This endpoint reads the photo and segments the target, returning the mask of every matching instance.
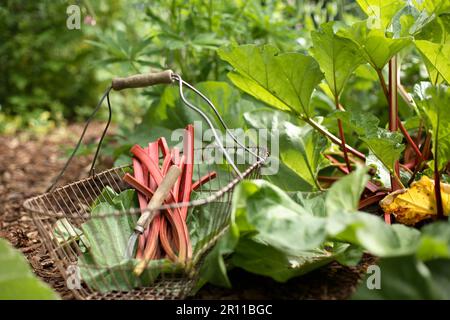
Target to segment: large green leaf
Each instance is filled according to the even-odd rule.
[[[322,25],[320,31],[313,31],[311,35],[313,46],[310,50],[312,56],[316,59],[319,64],[321,69],[324,73],[327,83],[336,98],[338,97],[343,89],[349,77],[360,64],[364,61],[356,45],[351,40],[337,36],[334,32],[333,28],[334,22],[330,22]]]
[[[426,11],[429,16],[433,15],[433,14],[437,16],[443,13],[449,13],[450,11],[450,3],[446,0],[413,0],[413,3],[416,8],[421,11]]]
[[[371,282],[368,278],[375,275],[369,274],[361,283],[352,299],[384,299],[388,300],[395,299],[410,299],[414,300],[433,299],[449,299],[450,295],[447,287],[447,294],[442,288],[440,284],[441,279],[448,279],[450,276],[450,260],[435,262],[429,265],[418,260],[413,256],[407,256],[403,257],[382,258],[377,264],[380,272],[380,289],[369,289],[367,285],[368,281]]]
[[[325,265],[331,262],[344,253],[348,246],[347,244],[332,243],[326,248],[318,248],[297,253],[297,255],[287,255],[282,251],[278,250],[269,244],[251,239],[246,238],[241,240],[236,248],[236,251],[231,260],[232,264],[250,272],[270,277],[279,282],[284,282],[294,277],[300,276]]]
[[[382,70],[383,68],[393,56],[411,43],[411,39],[406,37],[400,38],[388,38],[382,30],[376,29],[369,29],[365,20],[354,24],[348,27],[344,27],[336,33],[340,36],[352,40],[359,48],[364,59],[377,70]]]
[[[425,261],[435,259],[443,258],[450,259],[450,224],[447,222],[435,222],[425,226],[421,231],[422,233],[420,243],[417,252],[417,256],[420,260]]]
[[[251,182],[243,181],[236,190],[233,196],[234,198],[236,219],[245,225],[250,226],[248,230],[256,232],[255,237],[277,249],[289,254],[294,255],[299,252],[316,248],[325,240],[325,221],[313,215],[305,210],[280,189],[262,180],[256,180]]]
[[[0,239],[0,300],[29,300],[33,299],[46,300],[58,299],[58,295],[52,291],[50,287],[36,277],[33,273],[26,259],[4,239]]]
[[[421,29],[419,33],[414,36],[414,40],[425,40],[430,41],[434,43],[445,44],[450,44],[450,14],[446,14],[437,17],[427,24]]]
[[[425,40],[416,40],[415,42],[416,46],[424,59],[425,64],[429,73],[430,80],[433,84],[437,84],[441,83],[443,78],[447,83],[450,83],[450,43],[435,43]]]
[[[401,144],[402,140],[402,136],[398,133],[393,133],[378,127],[379,119],[371,113],[359,112],[347,112],[336,112],[333,116],[342,120],[344,125],[352,129],[358,134],[359,138],[365,142],[369,148],[369,154],[366,158],[366,164],[371,165],[376,167],[378,177],[385,187],[390,185],[390,173],[393,169],[395,161],[399,159],[404,146]]]
[[[239,267],[251,272],[271,277],[278,281],[285,281],[293,277],[306,273],[331,261],[346,250],[347,245],[328,242],[325,249],[325,219],[317,217],[294,201],[280,189],[265,181],[259,180],[243,181],[237,188],[233,196],[233,206],[231,224],[231,233],[240,235],[239,241],[234,249],[234,253],[230,261],[233,266]]]
[[[361,247],[373,254],[380,256],[392,256],[410,254],[417,246],[419,233],[417,230],[400,225],[389,226],[377,216],[357,211],[359,199],[368,179],[365,168],[360,167],[334,184],[328,191],[325,203],[328,215],[327,224],[327,232],[330,237],[341,241],[348,242]]]
[[[450,114],[448,107],[450,104],[450,88],[441,85],[437,87],[427,85],[426,83],[422,83],[415,86],[416,102],[426,116],[428,126],[432,133],[433,152],[435,160],[437,158],[439,169],[443,168],[450,159]]]
[[[411,254],[416,250],[419,240],[420,233],[418,230],[397,224],[392,226],[387,225],[381,218],[374,215],[362,212],[353,211],[353,212],[337,211],[327,219],[327,234],[333,239],[359,246],[372,254],[381,257],[391,257]]]
[[[212,269],[204,270],[206,275],[216,283],[229,285],[224,260],[225,256],[230,256],[229,261],[230,266],[239,267],[251,272],[271,277],[278,281],[285,281],[292,277],[306,273],[333,260],[337,260],[350,264],[356,264],[363,250],[381,257],[409,255],[415,252],[419,242],[419,231],[402,225],[388,226],[381,218],[374,215],[356,211],[357,202],[367,180],[366,169],[359,168],[352,173],[334,184],[324,202],[322,194],[294,194],[292,199],[280,189],[263,180],[244,181],[236,188],[233,198],[230,232],[220,242],[206,260],[214,262],[209,265]]]
[[[318,64],[313,58],[299,53],[288,53],[280,54],[276,48],[270,45],[261,46],[249,45],[242,45],[223,48],[219,49],[219,56],[233,66],[235,71],[229,74],[231,81],[238,87],[249,94],[275,108],[286,111],[290,110],[298,114],[309,116],[313,115],[310,105],[311,95],[316,85],[320,82],[323,77]]]
[[[128,290],[152,283],[160,273],[168,270],[175,271],[173,264],[164,259],[151,261],[140,277],[134,275],[133,270],[140,261],[126,258],[125,253],[129,237],[133,232],[137,217],[129,214],[120,215],[114,214],[117,210],[126,211],[138,207],[136,191],[129,189],[117,194],[113,189],[106,187],[94,202],[91,211],[91,218],[81,225],[84,238],[89,242],[89,250],[83,253],[78,259],[78,265],[80,269],[81,279],[91,288],[101,292],[108,292],[116,290]]]
[[[279,157],[282,162],[313,187],[317,186],[316,180],[318,172],[324,163],[324,159],[321,153],[327,147],[327,140],[322,136],[307,125],[300,126],[295,124],[294,120],[287,114],[273,110],[267,109],[259,109],[244,114],[245,121],[250,128],[266,128],[272,131],[277,131],[279,135]]]
[[[381,279],[380,288],[375,290],[369,290],[366,284],[367,278],[361,283],[354,297],[357,299],[450,299],[450,293],[449,284],[450,274],[450,224],[447,222],[434,222],[421,229],[420,239],[417,246],[409,255],[402,257],[381,258],[377,264],[380,268],[381,274],[380,281]]]
[[[225,261],[225,257],[233,253],[239,239],[239,230],[235,226],[231,226],[229,231],[223,236],[219,240],[210,253],[206,256],[205,261],[200,271],[200,282],[197,287],[200,287],[208,282],[218,286],[227,287],[231,287],[230,281],[227,275],[227,266]]]
[[[338,111],[329,116],[341,119],[343,124],[345,128],[349,128],[355,131],[359,136],[363,136],[375,134],[377,132],[379,123],[379,119],[371,113],[358,110],[354,112],[346,111]]]
[[[397,132],[391,132],[385,129],[378,128],[376,132],[368,134],[360,138],[366,143],[369,148],[373,153],[383,164],[390,172],[394,172],[395,163],[400,157],[404,149],[404,145],[402,143],[403,138],[401,134]]]
[[[383,29],[387,29],[391,22],[393,18],[398,12],[401,9],[406,5],[406,1],[402,0],[357,0],[357,2],[361,8],[367,15],[368,19],[371,23],[372,28]]]
[[[353,211],[357,210],[360,197],[369,179],[367,171],[364,167],[358,167],[353,173],[342,178],[336,183],[331,186],[326,195],[325,206],[328,214],[330,215],[338,211]]]

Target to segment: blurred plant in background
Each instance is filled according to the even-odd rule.
[[[13,133],[18,129],[27,128],[37,133],[42,133],[66,120],[72,121],[81,119],[91,112],[101,91],[96,74],[96,66],[92,63],[98,56],[98,50],[83,41],[92,36],[93,26],[88,24],[89,18],[84,24],[83,19],[92,15],[88,7],[80,3],[82,14],[80,30],[69,30],[66,25],[68,1],[58,0],[28,1],[15,0],[5,0],[0,5],[0,132]],[[108,6],[102,11],[97,11],[103,16],[108,16],[119,9],[118,1],[109,1]],[[100,20],[106,22],[97,28],[110,26],[108,20]],[[100,6],[107,1],[100,1],[95,4]]]

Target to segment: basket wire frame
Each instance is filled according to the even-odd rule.
[[[24,207],[31,215],[45,246],[67,284],[77,299],[182,299],[189,295],[196,286],[200,269],[208,252],[228,228],[233,190],[236,185],[242,180],[228,163],[210,163],[204,156],[205,149],[197,149],[196,154],[201,153],[201,161],[196,160],[193,181],[213,171],[217,171],[217,177],[199,188],[196,193],[199,197],[186,203],[164,205],[157,209],[161,213],[169,208],[188,207],[188,219],[203,219],[202,228],[196,228],[194,235],[189,229],[193,247],[193,258],[182,266],[178,263],[169,263],[158,260],[149,264],[142,277],[136,277],[130,274],[130,265],[126,264],[112,267],[101,262],[110,259],[105,252],[96,252],[101,259],[87,263],[87,259],[80,259],[85,253],[85,240],[81,238],[58,239],[54,230],[62,231],[66,234],[73,234],[75,230],[87,230],[82,227],[89,224],[92,237],[88,240],[104,246],[107,241],[110,247],[115,248],[114,252],[116,261],[123,259],[122,247],[126,246],[129,234],[121,236],[114,234],[114,227],[120,226],[123,221],[130,221],[134,226],[141,213],[140,209],[113,211],[91,217],[91,206],[97,200],[108,201],[103,191],[108,186],[118,193],[131,188],[122,179],[126,172],[131,172],[131,166],[123,166],[107,170],[90,177],[57,188],[42,195],[25,200]],[[255,179],[260,177],[260,169],[267,156],[267,151],[260,148],[253,148],[260,158],[254,156],[240,148],[232,148],[236,158],[246,158],[245,165],[239,165],[244,179]],[[104,229],[102,233],[108,237],[96,239],[96,234],[100,234],[100,229]],[[73,286],[73,280],[81,280],[79,286]]]

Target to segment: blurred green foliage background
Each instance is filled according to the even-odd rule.
[[[216,50],[221,46],[233,43],[273,43],[284,51],[306,51],[309,43],[309,31],[326,21],[349,17],[358,11],[357,5],[350,0],[326,1],[280,1],[238,0],[226,1],[210,0],[130,1],[120,0],[78,1],[48,0],[37,1],[5,0],[0,5],[0,133],[12,133],[24,129],[43,134],[55,126],[74,121],[82,121],[92,111],[101,93],[115,75],[125,75],[157,69],[170,68],[182,74],[186,80],[195,83],[207,80],[225,80],[229,66],[218,58]],[[127,92],[113,97],[114,116],[113,121],[124,124],[130,128],[139,122],[154,97],[160,96],[160,91],[151,90],[142,95],[138,92]],[[67,6],[77,4],[81,10],[81,29],[69,30],[66,26]]]

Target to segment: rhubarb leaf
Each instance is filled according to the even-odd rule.
[[[432,134],[432,145],[437,147],[436,148],[432,148],[434,157],[438,162],[438,168],[441,169],[447,164],[450,158],[450,114],[448,111],[448,107],[450,104],[450,88],[446,87],[442,85],[437,87],[427,85],[427,83],[423,83],[415,86],[415,90],[416,102],[425,116],[429,128]]]
[[[400,38],[388,38],[382,30],[374,29],[369,29],[367,26],[367,21],[360,21],[348,27],[341,28],[337,33],[337,35],[351,40],[356,44],[365,60],[376,70],[381,71],[392,57],[410,44],[411,44],[411,39],[406,37]]]
[[[52,300],[59,299],[58,295],[52,291],[50,287],[34,275],[26,259],[19,251],[14,248],[4,239],[0,238],[0,300]]]
[[[371,214],[357,211],[358,203],[362,192],[368,180],[368,176],[365,168],[360,167],[334,184],[328,191],[325,204],[328,212],[327,227],[327,234],[333,239],[353,244],[363,248],[373,254],[382,257],[389,256],[404,255],[409,254],[415,250],[418,244],[420,234],[417,230],[401,225],[396,225],[390,226],[378,217]]]
[[[334,24],[332,21],[321,25],[321,29],[318,31],[313,31],[311,35],[313,46],[309,51],[319,64],[321,69],[324,73],[326,81],[332,92],[334,97],[338,97],[343,89],[349,77],[360,64],[364,61],[360,53],[358,48],[351,40],[337,36],[334,32],[333,28]]]
[[[117,194],[111,187],[106,187],[93,203],[90,219],[81,225],[83,236],[89,243],[89,250],[83,253],[77,260],[81,278],[89,287],[100,292],[107,292],[121,290],[128,290],[152,283],[160,273],[174,267],[171,263],[165,260],[159,260],[151,261],[142,275],[138,278],[132,273],[139,261],[125,258],[124,254],[127,246],[128,240],[133,232],[138,217],[131,214],[117,214],[118,211],[127,211],[133,208],[138,208],[136,192],[130,188]]]
[[[357,0],[357,2],[361,8],[366,14],[368,17],[368,22],[372,29],[382,29],[384,30],[388,28],[393,18],[407,3],[403,0]]]
[[[346,244],[334,243],[330,243],[324,248],[320,248],[299,252],[295,255],[288,255],[265,242],[252,239],[244,238],[239,243],[231,260],[232,264],[249,272],[270,277],[279,282],[285,282],[294,277],[300,276],[329,263],[345,252],[348,247]]]
[[[436,85],[442,82],[442,79],[450,84],[450,43],[433,43],[429,41],[425,40],[416,40],[415,44],[421,54],[423,58],[429,74],[430,81],[435,85]]]
[[[420,260],[425,261],[436,259],[450,259],[450,224],[446,222],[434,222],[434,223],[427,225],[421,229],[422,234],[419,246],[417,252],[417,256]]]
[[[249,94],[275,108],[284,111],[291,111],[297,114],[301,114],[308,117],[312,116],[313,111],[310,105],[310,101],[313,90],[323,77],[318,64],[313,58],[299,53],[288,53],[280,54],[274,46],[268,45],[262,46],[246,45],[221,48],[219,51],[219,56],[230,64],[236,70],[229,74],[230,80],[239,88]]]
[[[378,268],[368,273],[359,286],[352,298],[359,300],[392,300],[390,299],[398,300],[449,299],[450,294],[440,289],[438,279],[450,277],[450,260],[438,261],[439,265],[428,265],[418,260],[413,256],[405,256],[380,259],[377,263]],[[374,288],[367,285],[377,285],[375,272],[378,272],[379,286]],[[437,272],[438,270],[443,272]]]
[[[405,147],[402,143],[403,137],[400,133],[396,132],[391,132],[387,130],[382,128],[378,128],[376,133],[370,133],[366,135],[361,137],[361,140],[365,142],[369,148],[373,153],[383,164],[390,172],[394,172],[395,163],[400,157]]]
[[[314,216],[299,205],[280,189],[262,180],[250,182],[242,182],[233,196],[236,201],[234,201],[234,207],[236,219],[248,227],[249,232],[253,231],[257,233],[255,237],[265,242],[269,243],[273,247],[286,253],[294,255],[299,252],[316,248],[325,240],[325,220]]]
[[[365,186],[369,180],[366,169],[362,167],[358,167],[353,173],[344,177],[330,187],[326,195],[325,206],[329,216],[338,211],[353,211],[357,210],[359,201],[360,198]]]
[[[439,16],[443,13],[449,13],[450,11],[450,4],[448,1],[444,0],[413,0],[413,3],[416,8],[421,11],[425,11],[430,16],[434,14],[435,16]]]
[[[324,158],[322,154],[328,144],[327,140],[308,125],[297,125],[289,115],[275,110],[265,109],[259,109],[244,114],[245,121],[250,128],[260,129],[264,128],[279,135],[279,141],[278,145],[279,151],[279,157],[282,162],[311,186],[311,188],[317,188],[317,174],[324,164]]]

